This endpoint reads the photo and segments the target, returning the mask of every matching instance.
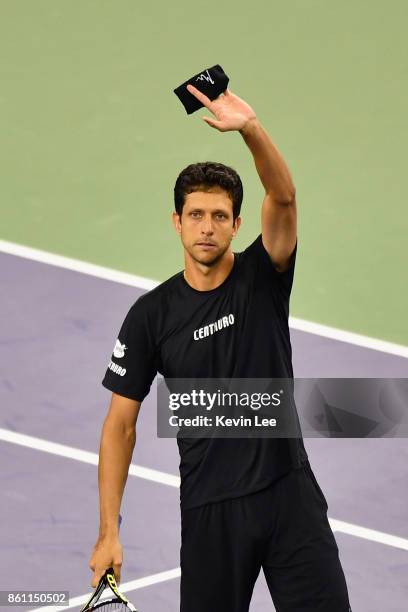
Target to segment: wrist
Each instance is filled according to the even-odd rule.
[[[114,520],[104,520],[100,521],[99,528],[99,537],[105,539],[114,538],[118,537],[119,533],[119,529],[118,520],[112,519]]]
[[[119,532],[117,528],[108,528],[104,529],[100,529],[99,532],[99,539],[102,540],[114,540],[118,538],[119,536]]]
[[[247,136],[255,131],[259,128],[259,122],[256,116],[254,116],[247,119],[244,125],[239,131],[240,132],[242,136]]]

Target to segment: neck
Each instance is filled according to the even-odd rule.
[[[221,285],[231,272],[234,264],[234,255],[232,251],[228,250],[219,261],[212,266],[206,266],[192,259],[186,251],[185,256],[185,263],[184,278],[191,287],[199,291],[206,291],[214,289]]]

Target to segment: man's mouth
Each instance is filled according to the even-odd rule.
[[[209,242],[198,242],[197,245],[205,249],[210,249],[215,247],[216,245],[215,243]]]

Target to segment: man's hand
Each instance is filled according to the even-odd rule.
[[[241,130],[247,126],[251,122],[256,120],[256,115],[253,109],[244,101],[227,89],[223,94],[212,101],[204,94],[192,85],[188,83],[187,90],[194,96],[207,108],[215,115],[216,119],[205,117],[203,119],[206,123],[222,132],[234,130]]]
[[[100,536],[96,543],[88,566],[94,571],[91,584],[92,588],[96,587],[100,579],[108,568],[112,567],[114,572],[115,578],[118,585],[120,582],[120,575],[123,558],[123,551],[122,546],[117,536],[110,536],[102,537]]]

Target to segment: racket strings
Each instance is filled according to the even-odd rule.
[[[126,604],[122,603],[110,602],[104,603],[102,602],[96,605],[94,609],[99,611],[97,612],[125,612],[125,611],[129,612],[129,608]]]

